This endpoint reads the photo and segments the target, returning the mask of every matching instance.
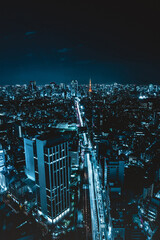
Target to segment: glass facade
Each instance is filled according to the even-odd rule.
[[[58,145],[51,147],[44,147],[43,151],[44,167],[45,183],[46,187],[45,191],[42,196],[44,197],[40,197],[40,201],[38,201],[38,205],[41,204],[42,206],[42,202],[44,198],[46,195],[47,211],[47,215],[52,219],[56,218],[57,217],[68,209],[70,208],[70,197],[69,193],[70,181],[70,167],[68,151],[68,142],[65,142]],[[35,174],[36,178],[36,182],[40,189],[41,187],[39,183],[39,179],[41,176],[37,170]],[[36,158],[35,161],[35,166],[39,165],[38,164]],[[38,166],[34,168],[38,170]]]

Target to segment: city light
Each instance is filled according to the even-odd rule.
[[[31,230],[33,236],[39,234],[47,239],[48,236],[54,239],[58,237],[63,239],[64,235],[72,237],[76,232],[81,239],[106,240],[112,240],[113,238],[130,239],[133,234],[150,239],[157,233],[160,201],[159,186],[160,175],[159,154],[159,144],[160,114],[159,104],[160,86],[142,86],[113,84],[92,84],[89,92],[89,86],[79,84],[77,80],[73,80],[71,85],[61,84],[50,84],[43,86],[38,86],[34,80],[26,87],[20,85],[12,87],[8,86],[0,89],[3,106],[3,113],[0,117],[0,125],[2,129],[0,140],[0,191],[1,195],[0,212],[5,225],[6,217],[11,213],[20,220],[16,226],[16,232],[26,231],[24,235],[28,236],[27,229],[37,224],[39,232]],[[128,223],[126,220],[126,216],[130,216]],[[10,101],[6,100],[12,96]],[[5,211],[8,212],[5,217]]]

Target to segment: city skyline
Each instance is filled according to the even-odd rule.
[[[108,85],[102,84],[92,84],[91,78],[87,85],[82,85],[76,80],[71,80],[70,85],[52,83],[39,86],[34,80],[25,85],[7,85],[0,88],[0,217],[0,236],[2,240],[13,238],[19,240],[25,239],[68,240],[72,239],[87,240],[159,240],[160,232],[160,126],[160,85],[135,85],[129,84],[125,85],[117,84]]]
[[[145,2],[137,0],[131,1],[69,1],[56,0],[49,2],[10,1],[10,3],[3,1],[0,8],[0,239],[33,240],[72,240],[160,240],[160,235],[160,57],[160,35],[159,31],[160,15],[160,5],[154,1]]]

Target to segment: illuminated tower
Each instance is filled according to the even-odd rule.
[[[69,148],[69,138],[67,135],[65,136],[55,132],[46,134],[37,137],[36,142],[36,150],[37,155],[35,159],[35,176],[37,188],[37,206],[40,214],[44,215],[51,223],[55,223],[62,217],[68,213],[70,209],[70,171]]]
[[[89,84],[89,93],[93,92],[92,91],[91,83],[91,79],[90,77]]]

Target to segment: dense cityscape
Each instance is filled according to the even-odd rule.
[[[53,239],[62,240],[76,239],[85,240],[160,240],[160,106],[160,85],[150,84],[145,85],[131,84],[93,84],[91,77],[86,84],[81,84],[76,80],[72,80],[69,84],[52,82],[41,86],[35,81],[31,81],[27,84],[19,85],[0,85],[0,239],[33,240],[44,239],[49,240]]]
[[[159,1],[95,1],[91,0],[79,1],[71,1],[55,0],[53,1],[1,1],[0,12],[0,240],[160,240],[160,81],[160,33],[159,29],[160,17],[160,8]]]

